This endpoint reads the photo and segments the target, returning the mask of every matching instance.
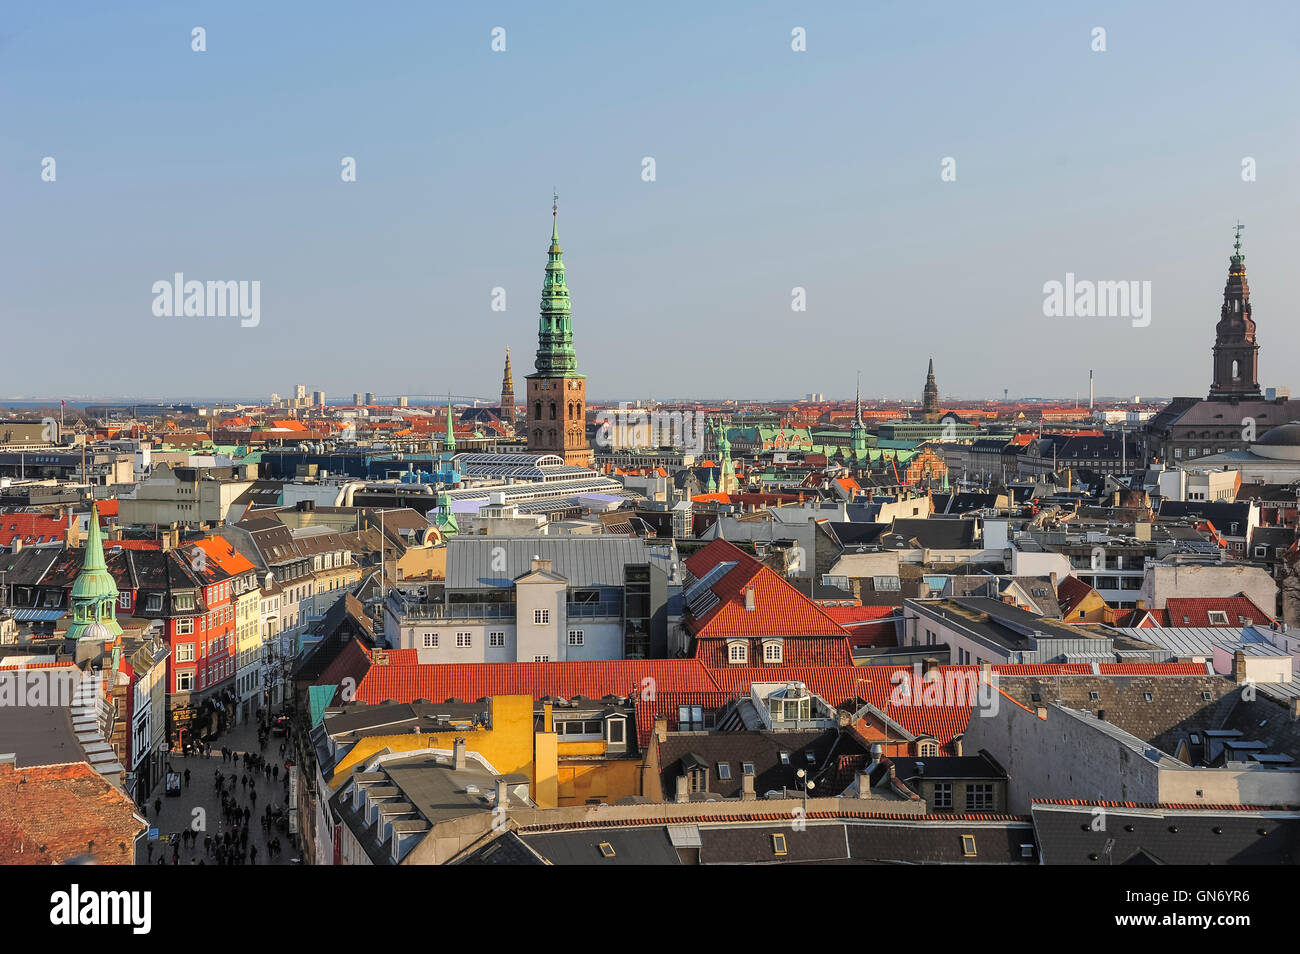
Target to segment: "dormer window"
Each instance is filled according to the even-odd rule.
[[[747,641],[743,640],[728,642],[728,662],[732,664],[745,664],[747,661],[747,652],[748,648]]]
[[[779,664],[783,661],[782,642],[778,640],[771,640],[763,642],[763,663],[775,663]]]
[[[1224,611],[1220,611],[1212,610],[1208,612],[1209,622],[1213,625],[1218,625],[1222,626],[1228,624],[1228,614]]]

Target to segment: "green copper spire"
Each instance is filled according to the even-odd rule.
[[[92,639],[108,641],[121,636],[122,630],[115,617],[119,590],[112,576],[107,570],[103,547],[103,537],[99,522],[97,506],[92,505],[83,566],[72,587],[71,596],[73,619],[67,630],[67,639]]]
[[[534,367],[541,376],[573,375],[578,368],[573,343],[569,291],[567,287],[561,249],[558,239],[558,194],[553,207],[553,227],[544,280],[539,321],[539,344]]]
[[[850,448],[855,459],[867,456],[868,446],[868,432],[862,417],[860,390],[860,373],[859,371],[855,403],[855,417],[850,432]]]
[[[435,518],[435,525],[441,534],[444,541],[449,537],[459,533],[458,522],[454,514],[451,501],[445,489],[440,490],[437,499],[438,514]]]
[[[1239,222],[1235,226],[1235,233],[1234,254],[1231,258],[1231,264],[1242,264],[1244,261],[1244,255],[1241,251],[1241,231],[1245,226]]]
[[[447,406],[447,418],[446,435],[443,444],[444,452],[449,453],[454,452],[456,446],[454,437],[453,426],[453,413],[451,397],[449,392]]]

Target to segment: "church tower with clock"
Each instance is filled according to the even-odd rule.
[[[561,456],[566,464],[587,467],[592,465],[593,453],[586,436],[586,376],[578,372],[573,342],[569,293],[558,235],[557,204],[553,208],[553,228],[542,294],[538,333],[539,340],[534,373],[527,375],[527,444],[529,453],[538,454],[552,453]]]

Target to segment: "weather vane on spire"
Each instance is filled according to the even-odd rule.
[[[558,208],[558,191],[553,189],[553,217],[557,216]]]

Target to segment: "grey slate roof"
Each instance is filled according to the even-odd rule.
[[[1203,865],[1247,864],[1260,865],[1293,865],[1300,862],[1300,814],[1244,811],[1180,810],[1165,808],[1133,809],[1116,806],[1105,806],[1105,830],[1094,830],[1092,807],[1033,803],[1032,813],[1045,864],[1061,865],[1116,865],[1139,864]]]
[[[522,839],[529,847],[554,864],[629,866],[656,865],[679,865],[680,860],[663,825],[643,828],[584,829],[572,831],[525,834]],[[612,857],[605,857],[599,847],[601,843],[609,844],[615,853]]]

